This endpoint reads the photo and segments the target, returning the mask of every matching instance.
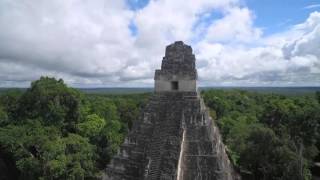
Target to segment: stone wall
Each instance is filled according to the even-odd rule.
[[[187,92],[192,91],[196,91],[196,80],[177,80],[175,81],[178,82],[179,89],[176,91]],[[173,81],[161,80],[157,80],[156,82],[155,80],[155,92],[161,92],[170,91],[175,91],[173,90],[172,90],[172,86],[171,82]]]
[[[197,93],[183,93],[179,92],[175,93],[158,93],[153,96],[143,112],[139,121],[137,121],[117,154],[108,166],[104,179],[111,180],[229,180],[236,179],[221,139],[219,131],[208,114],[208,111]]]
[[[197,72],[195,66],[195,57],[190,46],[186,45],[183,42],[179,41],[173,44],[169,45],[166,49],[165,56],[162,61],[161,69],[155,71],[155,77],[154,75],[155,85],[155,92],[173,91],[190,92],[196,92],[197,88],[196,87]],[[174,81],[178,82],[179,86],[178,90],[173,90],[170,83]]]

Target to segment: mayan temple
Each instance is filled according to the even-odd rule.
[[[163,58],[161,69],[155,71],[155,92],[140,117],[135,123],[124,142],[121,146],[118,154],[114,156],[107,168],[103,179],[110,180],[227,180],[238,179],[227,156],[223,142],[218,129],[209,115],[209,113],[197,89],[197,71],[195,65],[195,57],[190,46],[186,45],[183,42],[179,41],[166,47],[165,57]]]

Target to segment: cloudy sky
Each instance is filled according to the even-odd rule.
[[[165,46],[177,40],[181,40],[192,46],[197,59],[197,65],[200,85],[207,86],[320,86],[320,1],[314,0],[159,0],[0,0],[0,87],[24,87],[29,86],[30,82],[44,75],[62,78],[70,85],[76,87],[130,87],[153,86],[153,80],[154,70],[160,67],[161,61],[164,54]]]

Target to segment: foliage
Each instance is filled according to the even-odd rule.
[[[99,116],[95,114],[92,114],[88,115],[85,121],[77,125],[79,132],[82,136],[89,137],[93,137],[99,135],[99,134],[104,127],[106,123],[104,119],[99,117]]]
[[[319,135],[320,115],[319,92],[314,96],[288,96],[273,94],[261,94],[236,90],[209,90],[202,93],[207,106],[211,109],[211,114],[216,115],[216,121],[222,133],[224,141],[228,148],[228,152],[234,164],[239,167],[242,172],[248,172],[252,175],[254,179],[310,179],[310,167],[313,161],[319,156],[320,140]]]
[[[266,179],[264,180],[273,179],[303,179],[303,176],[307,176],[307,178],[311,178],[307,175],[310,173],[308,169],[304,169],[301,173],[299,167],[300,166],[306,167],[305,164],[300,164],[300,160],[297,153],[292,150],[286,140],[281,139],[275,135],[275,134],[270,128],[262,127],[254,128],[247,139],[247,147],[241,152],[240,157],[240,164],[245,168],[251,171],[256,179]]]
[[[0,106],[1,108],[5,113],[8,119],[13,119],[18,115],[16,115],[18,107],[18,102],[22,94],[22,91],[13,89],[14,90],[9,90],[3,93],[0,97]]]
[[[81,98],[81,94],[77,91],[75,89],[69,88],[65,85],[62,79],[56,81],[54,78],[42,77],[39,80],[32,82],[31,86],[22,96],[19,100],[18,108],[17,113],[15,118],[21,120],[28,119],[32,119],[40,117],[46,125],[58,125],[67,130],[71,132],[75,132],[75,124],[80,121],[81,113],[80,115]]]
[[[316,93],[316,97],[319,103],[320,103],[320,91],[317,91]]]
[[[6,112],[2,106],[0,104],[0,126],[2,126],[8,123],[8,116]]]
[[[88,139],[87,139],[75,134],[69,134],[65,137],[62,137],[58,130],[52,126],[43,126],[39,121],[33,120],[35,121],[27,121],[24,125],[18,126],[10,125],[0,129],[0,140],[1,148],[4,148],[7,152],[11,153],[16,162],[17,168],[21,174],[19,175],[25,179],[37,179],[41,178],[48,179],[60,179],[68,177],[67,179],[82,179],[87,176],[92,176],[93,174],[83,172],[91,172],[94,168],[94,146],[89,144]]]
[[[139,113],[139,109],[145,101],[148,95],[106,96],[102,94],[96,95],[86,95],[72,88],[67,87],[62,80],[42,76],[39,80],[32,82],[31,87],[24,91],[17,91],[17,90],[5,92],[0,96],[0,173],[0,179],[82,179],[95,179],[99,178],[101,172],[119,147],[128,131],[128,123],[134,121],[137,117]]]

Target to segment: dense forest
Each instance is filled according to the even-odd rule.
[[[230,158],[233,162],[241,171],[244,177],[255,179],[271,180],[273,179],[290,180],[311,179],[311,174],[310,169],[315,161],[320,161],[319,151],[320,147],[319,129],[320,121],[320,93],[295,96],[287,96],[276,94],[265,94],[236,90],[222,91],[224,90],[210,90],[202,93],[204,100],[211,111],[211,115],[216,121],[222,134],[224,142],[227,146]]]
[[[104,95],[84,94],[74,89],[67,87],[62,80],[58,80],[51,78],[44,77],[32,83],[30,88],[25,91],[10,90],[1,94],[0,99],[0,179],[21,179],[25,180],[46,179],[95,179],[100,176],[102,171],[106,166],[110,159],[116,152],[118,148],[132,124],[133,120],[137,119],[141,108],[149,95],[145,94],[125,95]]]
[[[17,90],[8,90],[0,95],[0,179],[92,179],[97,179],[116,151],[147,101],[152,93],[140,94],[119,94],[115,95],[99,93],[94,94],[84,93],[69,87],[61,80],[45,77],[31,83],[31,87],[23,91]],[[310,179],[313,162],[320,161],[319,151],[320,147],[320,93],[295,96],[290,96],[268,93],[258,93],[239,90],[206,90],[201,93],[215,122],[219,126],[230,157],[235,166],[244,175],[258,180],[287,179]]]

